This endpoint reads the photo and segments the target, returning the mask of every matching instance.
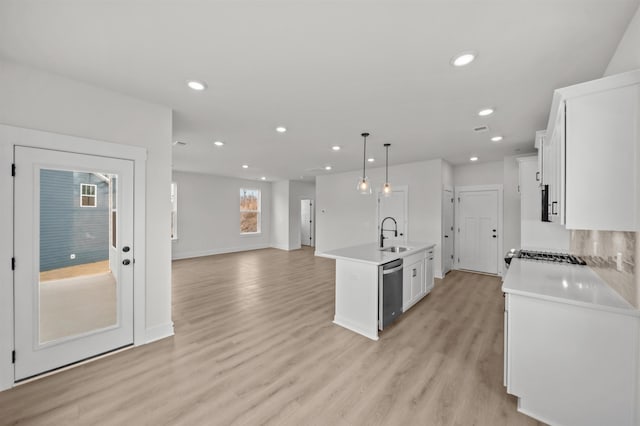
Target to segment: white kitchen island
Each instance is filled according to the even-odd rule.
[[[408,247],[407,251],[397,253],[381,251],[378,245],[374,243],[343,248],[322,253],[321,256],[336,259],[336,290],[334,323],[374,340],[378,340],[379,286],[380,267],[384,264],[403,258],[403,313],[430,292],[433,287],[434,278],[433,269],[433,252],[434,244],[415,242],[409,242],[401,246]]]

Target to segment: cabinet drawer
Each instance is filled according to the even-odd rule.
[[[407,256],[403,258],[403,263],[404,267],[406,267],[415,263],[423,261],[426,257],[426,251],[423,251]]]

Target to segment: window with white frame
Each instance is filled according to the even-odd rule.
[[[240,189],[240,234],[252,234],[261,232],[261,193],[259,189]]]
[[[177,232],[178,228],[177,215],[177,185],[174,181],[171,184],[171,240],[177,240],[178,238]]]
[[[97,186],[94,184],[81,184],[81,192],[80,207],[97,207],[97,191],[96,193]]]

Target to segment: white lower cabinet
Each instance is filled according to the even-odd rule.
[[[404,259],[403,268],[403,311],[407,311],[412,306],[424,297],[433,287],[434,280],[433,263],[433,249],[428,250],[408,257]]]
[[[637,349],[640,328],[638,317],[619,313],[513,294],[507,294],[505,301],[505,358],[504,381],[507,387],[507,392],[518,397],[518,410],[548,424],[569,426],[610,425],[637,425],[639,420],[637,402],[638,358]]]

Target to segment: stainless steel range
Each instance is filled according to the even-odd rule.
[[[579,257],[565,253],[546,252],[526,250],[511,250],[505,257],[505,262],[508,268],[512,258],[516,258],[534,261],[539,261],[553,263],[561,263],[575,265],[586,265],[585,261]]]

